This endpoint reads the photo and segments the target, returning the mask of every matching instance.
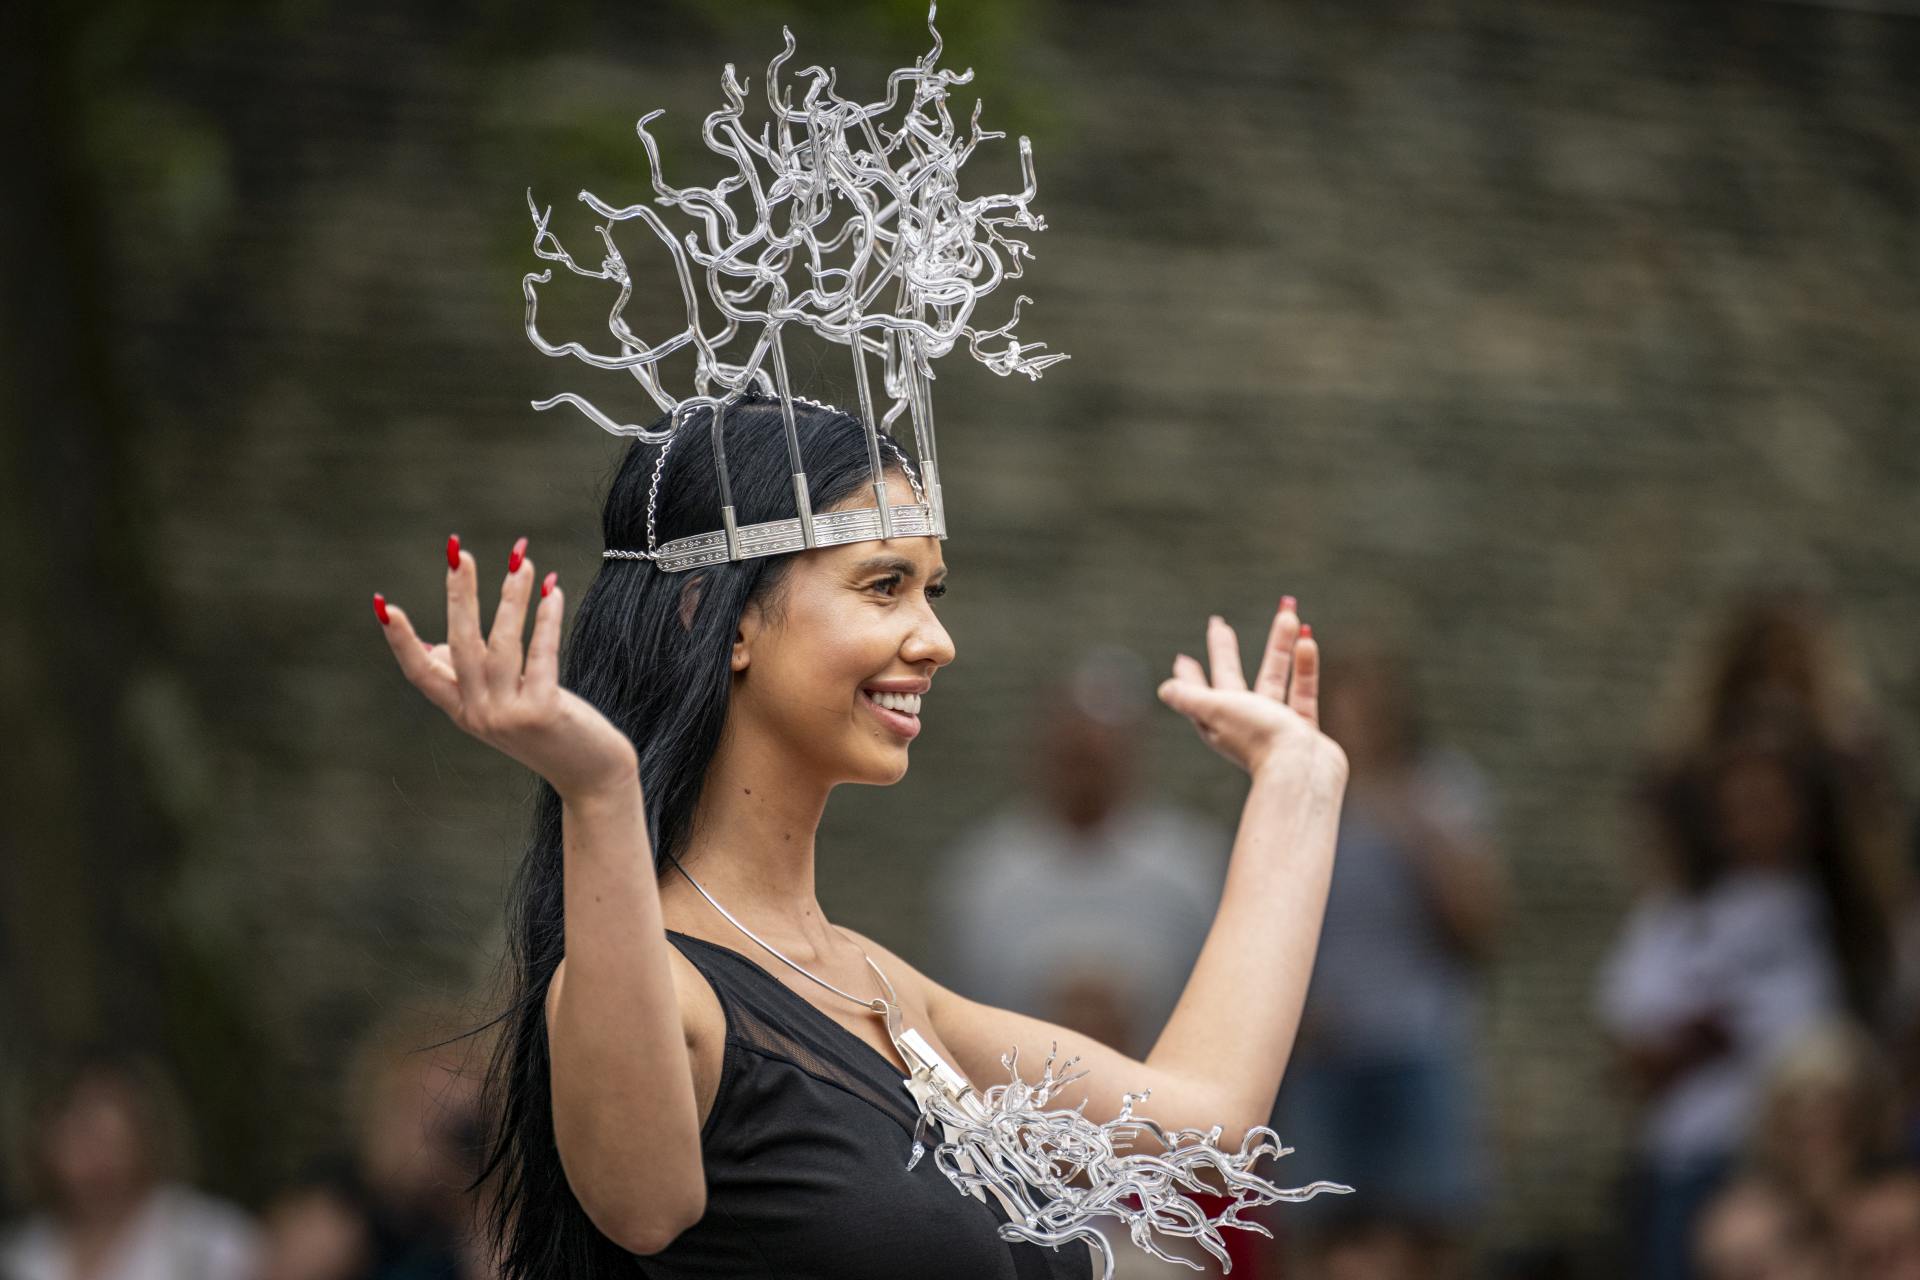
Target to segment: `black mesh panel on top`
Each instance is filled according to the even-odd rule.
[[[917,1106],[905,1087],[901,1069],[872,1046],[793,991],[765,968],[744,954],[700,938],[668,930],[669,936],[686,939],[722,961],[721,970],[701,964],[729,1016],[728,1038],[733,1044],[792,1064],[823,1081],[844,1089],[893,1117],[911,1134],[918,1118]]]

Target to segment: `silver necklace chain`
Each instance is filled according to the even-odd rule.
[[[887,990],[887,997],[866,999],[855,996],[820,978],[787,957],[748,929],[709,894],[676,859],[674,864],[703,897],[742,932],[784,963],[817,983],[873,1012],[885,1015],[889,1013],[889,1001],[897,1003],[897,998],[890,982],[864,949],[855,944]]]

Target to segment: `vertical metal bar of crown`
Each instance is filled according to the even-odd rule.
[[[722,516],[729,560],[742,559],[724,444],[724,425],[729,398],[723,397],[713,405],[711,424],[714,457],[722,505]]]
[[[860,412],[863,420],[869,458],[871,479],[879,514],[881,538],[886,541],[894,536],[892,520],[881,461],[873,403],[860,328],[860,319],[856,314],[851,325],[851,347]]]
[[[813,512],[811,507],[807,478],[802,462],[784,352],[780,334],[776,329],[772,342],[774,372],[789,452],[792,484],[805,548],[817,547]]]
[[[910,343],[906,369],[909,391],[909,404],[914,423],[917,447],[921,454],[922,481],[931,510],[935,536],[944,540],[948,535],[938,469],[930,393],[919,371],[921,336],[902,333],[903,342]]]

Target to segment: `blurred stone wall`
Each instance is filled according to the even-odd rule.
[[[1842,601],[1845,635],[1913,756],[1919,580],[1920,395],[1920,19],[1781,4],[1467,3],[1412,6],[1004,5],[942,15],[950,65],[975,65],[986,126],[1033,136],[1045,230],[1018,291],[1034,296],[1019,333],[1074,358],[1016,386],[957,356],[935,388],[955,576],[943,612],[959,647],[902,785],[839,795],[821,835],[822,898],[848,922],[923,960],[924,872],[945,839],[1018,785],[1035,693],[1086,644],[1123,641],[1160,669],[1220,610],[1256,642],[1280,593],[1296,593],[1337,668],[1343,640],[1385,626],[1416,645],[1433,721],[1491,773],[1518,894],[1488,1026],[1504,1173],[1495,1233],[1504,1241],[1603,1236],[1625,1123],[1587,1013],[1593,967],[1624,905],[1634,850],[1621,790],[1724,598],[1746,584],[1816,580]],[[517,15],[470,27],[364,6],[309,6],[268,18],[214,10],[154,49],[114,50],[127,74],[99,82],[88,161],[115,184],[108,216],[112,342],[101,363],[139,416],[130,467],[172,671],[147,683],[127,713],[187,837],[165,909],[221,956],[265,1036],[280,1166],[338,1136],[332,1098],[344,1044],[376,1011],[461,997],[489,975],[503,886],[523,839],[527,778],[453,729],[394,670],[368,602],[381,589],[435,635],[448,531],[499,572],[515,535],[578,596],[599,563],[596,501],[621,444],[569,413],[534,414],[528,400],[570,389],[637,416],[606,375],[538,356],[522,336],[519,276],[531,266],[528,186],[573,248],[593,238],[576,189],[622,203],[647,196],[633,118],[659,104],[669,181],[712,181],[696,132],[728,60],[758,86],[786,15],[807,62],[833,62],[863,96],[927,43],[912,4],[868,7],[872,34],[815,10],[561,7],[544,31]],[[1167,792],[1231,821],[1239,780],[1167,712],[1148,747]],[[982,146],[974,193],[1015,185],[1013,138]],[[591,340],[606,299],[580,287],[551,322]],[[800,361],[811,395],[847,402],[848,370]]]

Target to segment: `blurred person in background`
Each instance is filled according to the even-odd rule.
[[[1861,665],[1840,641],[1837,615],[1822,592],[1806,584],[1756,588],[1733,604],[1704,653],[1704,670],[1682,673],[1688,683],[1670,697],[1678,715],[1643,775],[1649,787],[1678,795],[1672,820],[1697,827],[1703,813],[1698,779],[1730,742],[1768,733],[1789,740],[1801,754],[1801,809],[1834,856],[1815,860],[1815,868],[1847,929],[1840,938],[1849,1005],[1875,1036],[1889,1035],[1911,1019],[1920,1000],[1920,980],[1906,992],[1895,983],[1893,917],[1915,887],[1908,844],[1913,811],[1902,786],[1888,726]],[[1762,809],[1733,817],[1764,826],[1768,796],[1763,785],[1753,796]],[[1682,831],[1679,839],[1699,841],[1699,835]]]
[[[402,1014],[374,1026],[357,1047],[347,1078],[347,1107],[356,1139],[358,1173],[369,1195],[375,1280],[478,1280],[494,1274],[481,1246],[480,1215],[486,1202],[471,1189],[482,1143],[478,1076],[463,1069],[461,1052],[431,1045],[433,1020]]]
[[[1847,1203],[1868,1175],[1896,1160],[1898,1148],[1897,1102],[1891,1070],[1882,1047],[1858,1023],[1842,1018],[1820,1024],[1794,1039],[1770,1070],[1762,1086],[1747,1157],[1748,1168],[1784,1193],[1816,1219],[1823,1232],[1835,1232]]]
[[[34,1111],[28,1142],[30,1193],[35,1207],[26,1220],[0,1235],[0,1276],[7,1280],[254,1280],[259,1260],[260,1231],[243,1209],[190,1187],[190,1143],[176,1094],[161,1067],[145,1056],[93,1046],[56,1074]]]
[[[258,1280],[373,1280],[374,1256],[373,1224],[364,1191],[352,1171],[327,1160],[276,1193],[263,1213],[265,1234]]]
[[[1875,712],[1866,679],[1838,641],[1835,616],[1820,592],[1805,586],[1769,586],[1735,603],[1682,686],[1656,701],[1676,714],[1637,785],[1638,812],[1648,823],[1646,878],[1602,968],[1598,986],[1599,1017],[1642,1112],[1629,1193],[1630,1238],[1646,1275],[1656,1280],[1690,1275],[1687,1240],[1700,1204],[1726,1176],[1749,1123],[1756,1089],[1770,1057],[1799,1032],[1826,1015],[1847,1011],[1878,1036],[1898,1023],[1890,914],[1906,894],[1898,841],[1904,810],[1885,727]]]
[[[1840,816],[1842,791],[1833,757],[1804,732],[1804,719],[1777,703],[1755,703],[1743,725],[1728,722],[1727,739],[1645,782],[1641,797],[1653,822],[1657,863],[1601,967],[1597,1012],[1642,1111],[1635,1166],[1630,1175],[1630,1233],[1644,1276],[1670,1280],[1690,1275],[1687,1244],[1699,1206],[1725,1178],[1751,1122],[1763,1073],[1795,1037],[1824,1018],[1846,1012],[1873,1026],[1888,990],[1888,898],[1874,890],[1865,850]]]
[[[1424,721],[1414,675],[1402,651],[1374,641],[1326,672],[1322,709],[1329,725],[1348,752],[1351,771],[1323,930],[1296,1048],[1279,1092],[1272,1122],[1284,1144],[1299,1149],[1300,1177],[1337,1177],[1357,1189],[1353,1197],[1294,1205],[1281,1221],[1300,1228],[1309,1254],[1320,1252],[1310,1235],[1354,1213],[1420,1241],[1421,1276],[1448,1275],[1459,1268],[1491,1183],[1482,1099],[1482,986],[1508,894],[1506,876],[1490,835],[1494,808],[1483,774],[1463,752],[1435,740]]]
[[[1220,900],[1231,839],[1224,827],[1155,798],[1139,779],[1137,757],[1154,682],[1143,661],[1122,649],[1103,649],[1090,654],[1037,708],[1030,773],[1035,789],[963,834],[937,862],[929,900],[938,960],[949,984],[979,999],[1075,1027],[1137,1057],[1150,1051],[1191,973]]]
[[[1838,1249],[1844,1280],[1920,1280],[1920,1173],[1910,1168],[1895,1168],[1860,1184],[1841,1207]]]
[[[1762,1178],[1745,1178],[1732,1182],[1715,1195],[1700,1216],[1692,1251],[1701,1280],[1843,1280],[1854,1280],[1853,1273],[1835,1270],[1831,1243],[1812,1214],[1783,1191]]]

